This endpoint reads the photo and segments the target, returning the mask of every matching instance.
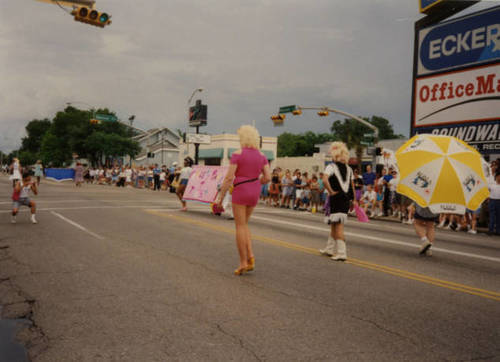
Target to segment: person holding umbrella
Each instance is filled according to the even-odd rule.
[[[397,187],[397,191],[413,200],[416,204],[415,221],[415,229],[422,242],[419,254],[427,254],[434,241],[434,223],[439,214],[465,214],[466,209],[476,210],[489,195],[487,184],[482,165],[481,156],[476,150],[463,141],[455,137],[424,134],[414,136],[396,151],[396,157],[400,173],[400,179]]]

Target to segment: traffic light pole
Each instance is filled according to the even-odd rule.
[[[335,113],[340,114],[355,120],[363,124],[368,127],[374,131],[374,140],[377,140],[379,135],[379,129],[372,124],[361,118],[346,112],[336,109],[328,107],[304,107],[298,106],[297,109],[302,110],[315,110],[326,111]],[[372,170],[376,170],[376,153],[374,153],[372,159]]]

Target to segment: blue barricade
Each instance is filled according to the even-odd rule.
[[[74,179],[75,171],[74,169],[60,168],[48,168],[46,169],[45,170],[45,174],[46,178],[49,178],[58,181],[72,180]]]

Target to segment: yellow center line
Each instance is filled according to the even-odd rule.
[[[369,262],[357,259],[349,258],[345,263],[372,270],[400,277],[457,291],[493,300],[500,301],[500,293],[495,292],[432,277],[399,269]],[[161,211],[153,210],[143,210],[148,213],[172,219],[213,230],[235,235],[235,229],[223,226],[217,225],[187,217],[175,215],[171,213],[165,213]],[[252,235],[252,239],[266,243],[279,246],[313,255],[321,255],[318,250],[260,235]]]

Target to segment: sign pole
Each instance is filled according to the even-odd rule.
[[[195,165],[199,165],[198,164],[199,147],[200,143],[195,143]],[[196,126],[196,134],[199,134],[199,126]]]

